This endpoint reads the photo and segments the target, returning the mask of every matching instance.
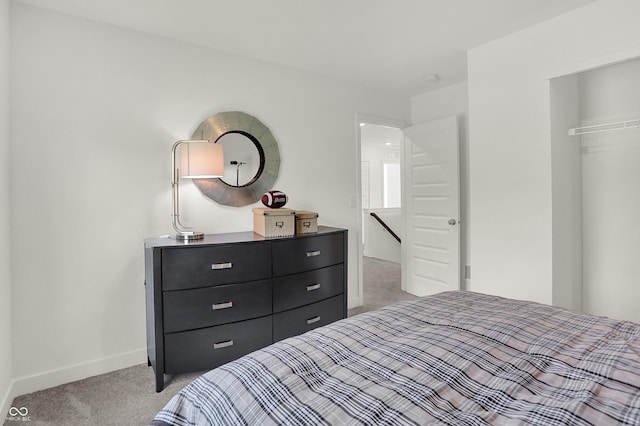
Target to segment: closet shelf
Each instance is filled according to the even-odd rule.
[[[568,130],[568,135],[573,136],[585,134],[593,133],[616,130],[620,130],[632,128],[640,128],[640,119],[636,119],[627,121],[597,125],[574,128]]]

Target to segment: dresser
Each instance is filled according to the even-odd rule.
[[[163,391],[166,375],[205,371],[278,341],[346,317],[347,313],[347,230],[319,225],[317,233],[284,238],[268,239],[252,232],[206,235],[203,240],[184,242],[168,238],[145,239],[145,285],[148,364],[154,368],[157,392]]]

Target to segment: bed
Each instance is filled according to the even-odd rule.
[[[156,416],[151,425],[417,425],[428,424],[461,425],[502,424],[574,425],[640,424],[640,325],[571,311],[540,304],[469,292],[445,292],[411,301],[400,302],[378,310],[358,315],[279,342],[208,372],[184,388]]]

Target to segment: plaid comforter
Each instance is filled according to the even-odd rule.
[[[544,305],[467,292],[447,292],[409,302],[402,302],[376,311],[358,315],[275,344],[208,372],[183,389],[155,418],[153,425],[370,425],[415,425],[432,424],[455,425],[510,424],[562,425],[613,424],[640,425],[640,325],[572,312]]]

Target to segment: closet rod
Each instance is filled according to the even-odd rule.
[[[627,121],[614,123],[596,125],[569,129],[568,134],[571,136],[600,132],[625,129],[632,128],[640,128],[640,119],[635,119]]]

